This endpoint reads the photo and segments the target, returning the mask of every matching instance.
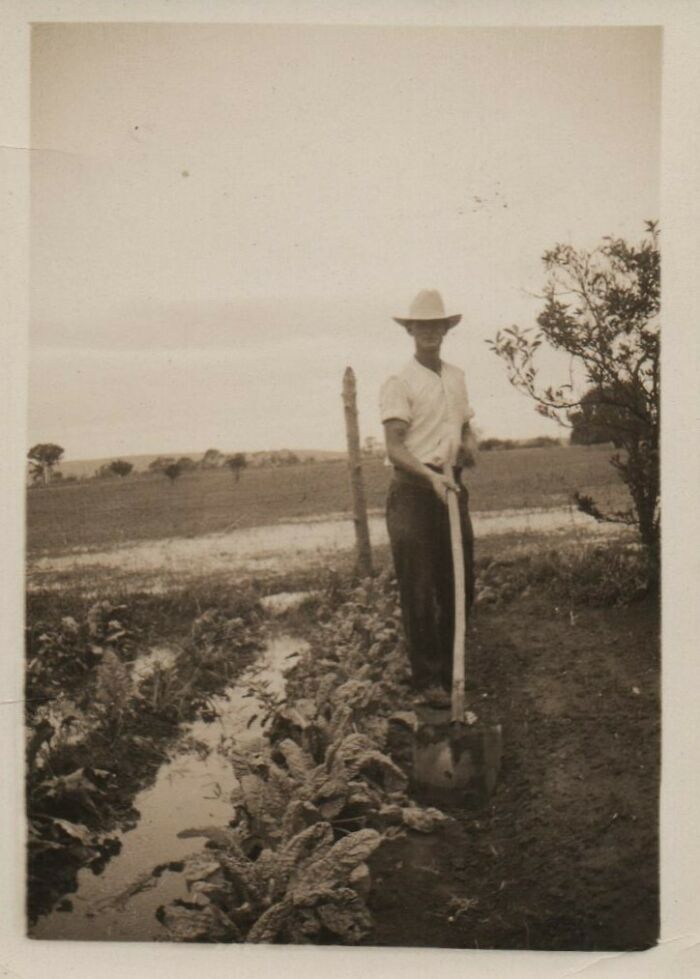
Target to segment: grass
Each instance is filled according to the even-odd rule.
[[[184,475],[171,485],[163,477],[137,476],[115,481],[89,481],[33,490],[28,493],[27,547],[31,555],[113,546],[128,541],[186,537],[274,523],[280,521],[350,511],[350,493],[347,466],[341,463],[313,463],[274,469],[249,469],[237,484],[229,471],[200,471]],[[468,474],[472,511],[482,511],[564,505],[575,489],[593,496],[604,505],[626,506],[626,492],[608,461],[611,449],[598,446],[516,450],[482,453],[477,469]],[[391,470],[378,460],[368,460],[364,466],[368,508],[383,508]]]
[[[230,617],[248,613],[263,590],[250,581],[233,583],[229,580],[213,577],[191,580],[184,584],[180,582],[156,594],[140,589],[138,582],[128,585],[126,580],[114,581],[107,573],[98,579],[67,575],[60,578],[60,587],[27,593],[26,615],[27,622],[34,626],[38,623],[46,626],[59,621],[64,616],[71,616],[80,621],[84,619],[90,606],[96,601],[107,599],[114,605],[128,605],[130,627],[138,635],[140,644],[146,646],[180,637],[187,631],[194,620],[208,609],[213,608]]]

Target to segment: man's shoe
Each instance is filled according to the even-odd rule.
[[[442,687],[436,685],[428,688],[424,693],[424,701],[427,705],[438,708],[445,708],[450,706],[451,702],[451,697]]]

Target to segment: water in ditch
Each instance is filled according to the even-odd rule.
[[[159,770],[154,783],[135,797],[133,804],[140,815],[136,828],[117,834],[122,848],[99,876],[87,867],[79,871],[77,891],[67,897],[71,910],[55,910],[38,921],[29,934],[33,939],[62,939],[110,941],[155,941],[167,936],[154,915],[159,906],[187,896],[184,876],[175,869],[166,869],[157,876],[150,875],[153,867],[176,863],[201,850],[205,841],[190,831],[207,826],[226,826],[233,815],[229,799],[236,782],[230,763],[217,751],[222,739],[234,737],[242,745],[261,740],[262,730],[257,716],[261,707],[255,696],[244,696],[251,681],[267,683],[269,692],[280,695],[284,689],[284,674],[305,647],[304,641],[284,634],[271,639],[262,655],[225,694],[213,699],[219,717],[210,723],[199,721],[183,726],[180,738]],[[142,675],[152,662],[167,663],[168,651],[160,647],[137,666]],[[191,748],[196,742],[203,747],[198,751]]]

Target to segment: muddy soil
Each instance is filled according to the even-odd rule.
[[[502,609],[479,612],[475,655],[479,687],[499,703],[503,726],[503,762],[498,785],[487,807],[478,813],[452,809],[455,822],[440,836],[413,835],[380,848],[372,862],[374,888],[369,902],[376,924],[370,945],[582,950],[640,950],[656,943],[659,923],[658,886],[659,694],[659,616],[652,598],[623,609],[580,610],[574,617],[530,597]]]

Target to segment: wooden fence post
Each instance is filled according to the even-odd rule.
[[[356,381],[354,371],[349,366],[344,373],[342,390],[348,450],[348,459],[352,496],[357,552],[357,568],[360,575],[366,577],[372,575],[372,563],[365,490],[362,470],[359,431],[356,402]]]

